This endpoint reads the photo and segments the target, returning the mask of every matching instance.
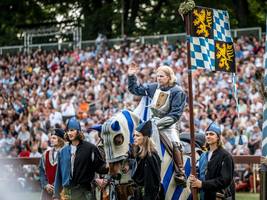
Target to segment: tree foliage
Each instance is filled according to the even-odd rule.
[[[106,34],[108,38],[120,37],[122,33],[122,22],[124,29],[124,33],[130,36],[164,34],[171,33],[184,32],[184,23],[178,12],[179,5],[183,1],[171,0],[81,0],[22,0],[18,1],[12,0],[3,0],[0,3],[1,14],[0,12],[0,46],[4,45],[19,44],[18,33],[22,32],[24,26],[46,22],[52,22],[60,19],[64,21],[69,20],[77,21],[83,28],[83,39],[95,39],[99,32]],[[196,5],[228,10],[230,15],[232,29],[233,28],[256,26],[260,26],[265,29],[265,19],[267,4],[264,0],[226,0],[222,1],[206,0],[195,0]]]

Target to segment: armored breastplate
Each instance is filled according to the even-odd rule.
[[[170,108],[170,103],[169,99],[170,95],[170,90],[168,91],[163,91],[159,88],[156,90],[151,103],[150,108],[152,112],[153,116],[161,118],[163,117],[169,112]]]

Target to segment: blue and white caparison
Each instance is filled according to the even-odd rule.
[[[146,117],[144,114],[140,115],[136,115],[135,113],[128,110],[123,110],[116,114],[102,125],[98,127],[98,130],[101,131],[101,135],[103,139],[107,162],[112,163],[127,159],[129,148],[133,141],[133,133],[138,124],[143,121],[144,118],[149,119],[147,115],[150,114],[144,108],[144,112],[146,112]],[[178,187],[174,179],[174,164],[172,159],[168,152],[165,149],[165,147],[161,141],[160,143],[160,149],[162,158],[161,175],[161,182],[164,190],[165,196],[165,200],[183,200],[192,199],[189,181],[188,179],[187,183],[187,188]],[[187,177],[190,175],[191,169],[191,157],[184,155],[184,163],[185,173]],[[120,138],[120,142],[116,142],[118,138]],[[142,116],[142,120],[139,116]],[[145,102],[148,103],[148,101]]]

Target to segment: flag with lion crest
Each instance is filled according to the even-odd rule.
[[[234,47],[230,29],[229,16],[227,11],[201,7],[195,7],[190,14],[190,34],[188,38],[190,41],[190,55],[191,67],[192,69],[201,68],[214,71],[222,71],[236,73]]]

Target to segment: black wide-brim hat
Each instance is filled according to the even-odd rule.
[[[146,136],[151,137],[152,133],[152,124],[150,120],[145,122],[144,122],[140,124],[137,126],[136,131],[140,133],[144,136]]]
[[[54,129],[54,131],[52,133],[52,135],[55,135],[63,139],[64,139],[65,130],[64,132],[64,130],[60,128],[58,128]]]

